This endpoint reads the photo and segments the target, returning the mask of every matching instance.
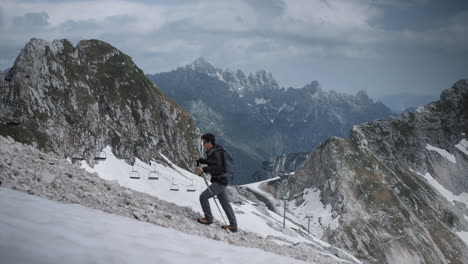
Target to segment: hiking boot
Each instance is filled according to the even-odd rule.
[[[228,225],[223,225],[222,228],[225,229],[226,229],[232,232],[237,232],[237,228],[236,226]]]
[[[212,224],[212,221],[206,218],[201,218],[197,220],[199,223],[203,224],[208,225]]]

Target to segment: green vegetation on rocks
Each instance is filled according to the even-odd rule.
[[[133,62],[131,58],[107,43],[97,40],[83,40],[75,47],[67,40],[57,40],[51,43],[38,39],[32,39],[21,52],[8,78],[12,80],[11,85],[17,84],[25,105],[18,113],[24,121],[21,126],[13,128],[0,128],[0,135],[8,135],[21,142],[38,145],[42,149],[55,152],[62,156],[70,157],[76,155],[82,156],[90,162],[96,153],[109,144],[117,156],[130,161],[137,157],[144,161],[161,160],[160,152],[182,167],[189,168],[193,166],[191,159],[199,153],[196,144],[198,131],[192,119],[183,110],[156,87]]]

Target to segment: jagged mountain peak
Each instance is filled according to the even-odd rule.
[[[204,65],[213,66],[203,57],[198,57],[197,59],[193,61],[192,65]]]
[[[246,78],[245,75],[242,70],[238,69],[236,72],[236,76],[242,79],[245,79]]]
[[[65,39],[49,42],[34,37],[23,48],[5,80],[9,84],[11,92],[0,94],[2,100],[10,101],[21,100],[18,108],[0,105],[0,121],[11,119],[12,116],[21,120],[21,125],[13,130],[0,126],[0,135],[11,136],[17,141],[35,145],[42,150],[51,151],[63,156],[69,157],[77,155],[92,162],[97,151],[111,145],[116,155],[130,161],[136,157],[146,161],[153,160],[163,160],[158,153],[162,153],[186,168],[190,168],[192,164],[189,157],[196,152],[197,129],[191,117],[149,80],[131,58],[108,43],[98,40],[82,40],[75,46],[69,41]]]
[[[186,67],[194,71],[207,74],[210,75],[215,74],[217,73],[217,69],[204,58],[202,57],[200,57],[195,60],[195,61],[188,65]]]
[[[43,39],[32,37],[29,42],[26,43],[25,48],[32,47],[45,46],[50,44],[49,42]],[[54,40],[58,42],[61,41],[65,41],[64,39],[62,40]]]
[[[259,70],[254,73],[250,73],[247,78],[243,71],[239,69],[235,71],[228,68],[224,70],[215,67],[204,58],[199,56],[193,63],[187,65],[185,69],[205,74],[220,81],[222,81],[229,85],[231,91],[236,92],[239,96],[243,96],[246,91],[252,91],[262,89],[280,89],[278,84],[271,73],[269,73],[264,70]]]
[[[356,98],[361,102],[364,104],[370,104],[374,101],[371,99],[370,99],[366,91],[364,90],[359,90],[356,94]]]
[[[315,94],[322,93],[323,91],[320,86],[320,83],[317,81],[315,80],[310,83],[311,84],[307,84],[302,88],[305,90],[311,93],[311,94]]]
[[[442,101],[450,101],[456,105],[467,101],[468,99],[467,86],[468,88],[468,79],[464,79],[457,82],[451,87],[447,89],[442,93],[440,97]]]
[[[364,90],[359,90],[356,94],[357,97],[362,98],[369,98],[368,93]]]
[[[253,87],[263,89],[279,89],[279,85],[278,84],[271,73],[268,73],[264,70],[260,70],[255,73],[255,75],[251,74],[249,74],[249,80]]]
[[[36,62],[40,59],[63,59],[68,56],[69,62],[73,64],[73,61],[77,62],[79,60],[78,56],[85,56],[94,61],[92,62],[104,62],[111,57],[115,55],[120,55],[130,62],[127,66],[130,67],[137,67],[133,62],[129,56],[125,55],[119,50],[111,45],[103,41],[94,39],[88,40],[82,40],[75,46],[67,39],[54,40],[51,42],[37,38],[32,38],[21,51],[16,60],[14,65],[19,64],[16,68],[20,68],[27,65],[22,65],[22,62],[34,61]],[[41,65],[33,65],[29,67],[38,67]],[[47,65],[43,65],[40,67],[44,67]]]

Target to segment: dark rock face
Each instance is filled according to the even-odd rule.
[[[10,127],[0,126],[0,135],[10,136],[18,141],[39,146],[41,150],[54,152],[65,157],[79,156],[91,161],[105,145],[110,145],[117,156],[131,160],[136,157],[146,161],[161,159],[159,153],[163,154],[180,165],[189,168],[193,166],[191,158],[198,153],[197,145],[198,131],[191,117],[155,86],[133,62],[131,58],[109,44],[96,40],[83,40],[75,47],[67,40],[56,40],[51,43],[38,39],[32,39],[23,49],[16,60],[14,65],[3,81],[4,87],[1,91],[2,100],[15,103],[16,108],[2,103],[1,120],[13,119],[21,121],[21,126]]]
[[[252,177],[252,173],[260,169],[262,162],[276,156],[292,152],[309,152],[321,142],[331,136],[348,136],[348,132],[353,125],[372,120],[388,118],[392,113],[384,104],[372,102],[365,92],[360,92],[355,96],[337,93],[333,91],[327,92],[320,89],[319,84],[315,81],[299,89],[290,88],[288,89],[280,88],[271,74],[261,71],[247,76],[241,71],[223,71],[212,66],[201,57],[193,63],[170,72],[148,75],[160,88],[191,114],[202,132],[211,132],[219,137],[222,144],[228,147],[235,156],[239,169],[237,183],[245,183],[257,180],[259,175],[268,175],[261,171]]]
[[[276,157],[262,163],[262,169],[253,174],[252,178],[255,182],[280,176],[281,174],[293,172],[297,170],[302,164],[304,162],[308,159],[311,153],[309,152],[304,152],[300,153],[291,153]]]
[[[296,200],[298,204],[304,203],[301,193],[307,188],[317,188],[320,192],[320,198],[323,204],[331,206],[338,223],[336,227],[324,227],[324,239],[336,246],[355,252],[355,256],[368,263],[468,263],[468,247],[456,233],[468,231],[468,80],[462,80],[443,92],[439,101],[427,105],[388,121],[376,121],[354,126],[349,139],[331,138],[324,142],[317,148],[288,181],[290,199]]]

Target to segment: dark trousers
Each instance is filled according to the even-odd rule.
[[[235,215],[233,210],[229,202],[228,197],[226,193],[226,186],[221,184],[217,182],[213,182],[204,192],[201,193],[200,198],[200,202],[205,216],[208,220],[213,221],[213,217],[208,199],[212,198],[216,195],[222,207],[228,218],[229,222],[231,226],[237,227],[237,223]]]

